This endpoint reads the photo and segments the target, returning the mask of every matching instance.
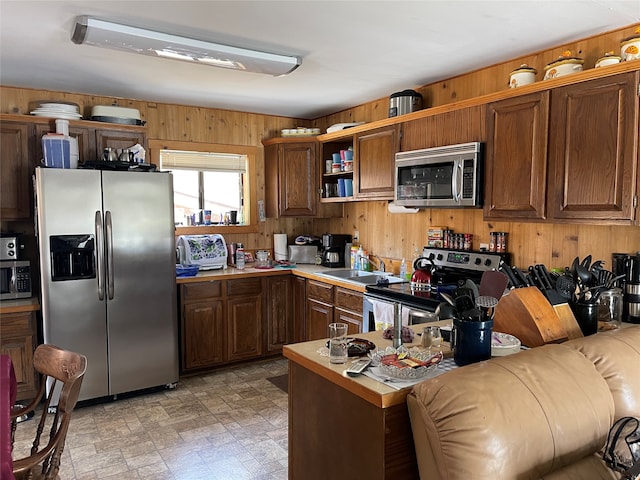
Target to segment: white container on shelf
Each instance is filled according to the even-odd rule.
[[[69,136],[69,121],[65,119],[55,119],[56,129],[56,133],[64,135],[69,140],[70,144],[70,159],[69,168],[74,169],[78,167],[79,159],[79,155],[78,140],[74,137]]]
[[[51,133],[43,135],[42,140],[43,159],[44,165],[48,167],[70,169],[70,144],[69,137],[62,134]]]

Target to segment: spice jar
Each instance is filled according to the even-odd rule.
[[[490,232],[490,239],[489,248],[489,252],[496,252],[497,232]]]
[[[498,253],[505,253],[506,251],[506,237],[507,233],[505,232],[495,232],[496,234],[496,238],[495,251]]]

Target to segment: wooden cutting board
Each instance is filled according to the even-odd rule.
[[[567,321],[561,320],[558,314],[537,287],[527,287],[512,290],[506,295],[501,298],[495,310],[493,331],[512,334],[519,339],[523,345],[530,347],[540,346],[547,343],[557,343],[565,341],[570,337],[564,325]]]

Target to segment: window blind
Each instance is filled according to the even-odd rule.
[[[225,172],[246,173],[247,169],[247,159],[246,155],[209,152],[162,150],[160,152],[160,161],[162,169],[182,169],[202,171],[212,171]]]

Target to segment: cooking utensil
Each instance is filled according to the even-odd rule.
[[[455,304],[456,308],[462,315],[466,312],[475,308],[475,304],[473,300],[470,296],[466,295],[462,295],[455,298]]]
[[[580,264],[580,265],[588,270],[590,267],[592,259],[592,254],[591,256],[590,254],[586,256]]]
[[[481,315],[481,321],[492,320],[495,312],[495,308],[498,303],[498,299],[494,297],[486,296],[480,296],[476,298],[476,306],[480,309]]]
[[[490,296],[499,299],[501,298],[507,288],[508,282],[508,277],[503,273],[496,270],[490,270],[483,273],[480,284],[479,292],[480,296]]]
[[[591,272],[588,270],[589,269],[581,264],[577,264],[579,265],[576,265],[576,272],[578,279],[583,283],[581,284],[587,285],[590,283],[591,279]]]
[[[567,299],[571,299],[573,296],[576,288],[576,284],[572,276],[569,275],[569,272],[565,272],[565,274],[560,276],[556,280],[556,290],[563,298]]]
[[[448,294],[444,292],[439,292],[439,293],[445,301],[451,305],[451,306],[456,307],[456,303],[454,299]]]
[[[472,291],[472,298],[475,299],[479,297],[479,288],[477,284],[472,280],[468,278],[465,282],[464,286]]]

